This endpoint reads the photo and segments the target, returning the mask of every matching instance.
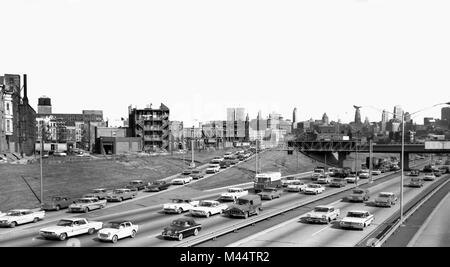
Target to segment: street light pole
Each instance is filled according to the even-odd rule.
[[[402,136],[401,155],[401,174],[400,193],[400,225],[404,224],[403,223],[403,205],[404,199],[403,190],[404,184],[403,186],[404,178],[404,146],[405,128],[404,111],[402,111]]]
[[[369,183],[372,183],[373,181],[372,174],[373,160],[372,162],[373,152],[373,146],[372,139],[370,139],[369,142],[369,166],[370,164],[369,169],[369,174],[370,180],[369,178]]]

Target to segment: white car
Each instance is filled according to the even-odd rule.
[[[294,183],[294,182],[299,180],[299,178],[292,176],[288,176],[290,177],[283,178],[281,181],[283,187],[286,187],[291,184]]]
[[[186,199],[176,198],[177,199],[172,199],[172,203],[167,203],[163,205],[163,211],[166,213],[177,213],[179,214],[190,210],[195,207],[199,204],[199,201],[194,201],[190,199]]]
[[[234,201],[238,198],[242,196],[248,195],[248,190],[245,190],[241,188],[229,188],[226,193],[222,193],[219,198],[220,200],[227,201]]]
[[[307,194],[317,194],[321,193],[325,191],[325,187],[319,184],[308,184],[306,188],[304,189],[304,193]]]
[[[220,165],[218,164],[210,164],[206,170],[205,172],[208,173],[216,173],[220,171]]]
[[[191,182],[194,179],[190,176],[185,176],[183,177],[179,177],[172,180],[171,183],[174,185],[183,185]]]
[[[113,221],[115,222],[110,222],[106,224],[104,228],[99,231],[98,236],[99,240],[102,241],[110,241],[115,244],[118,240],[123,238],[128,237],[134,238],[135,237],[139,227],[131,222],[129,221]]]
[[[427,174],[429,175],[425,175],[423,179],[423,180],[428,181],[434,181],[436,178],[437,177],[433,174]]]
[[[370,214],[370,212],[366,211],[361,211],[357,210],[355,211],[349,211],[346,216],[346,217],[341,220],[339,224],[343,228],[354,228],[363,230],[366,227],[373,223],[374,219],[374,215]]]
[[[203,216],[208,218],[210,216],[216,214],[221,214],[224,210],[228,208],[228,205],[219,202],[214,200],[204,200],[200,201],[199,205],[190,210],[190,214],[193,216]]]
[[[355,177],[348,177],[344,178],[347,182],[348,183],[357,183],[355,182],[359,181],[359,177],[357,176],[353,176]]]
[[[362,172],[359,174],[359,178],[364,179],[370,178],[369,177],[369,173],[367,172]]]
[[[327,176],[322,176],[324,177],[320,177],[317,179],[317,183],[320,184],[327,184],[331,182],[331,177]]]
[[[337,219],[340,215],[340,210],[331,206],[316,206],[313,211],[307,213],[304,218],[307,222],[313,222],[318,223],[316,222],[325,223],[329,223],[333,220],[337,220]]]
[[[89,221],[84,218],[64,218],[59,221],[56,226],[52,226],[44,228],[39,231],[39,234],[43,237],[47,239],[57,239],[63,241],[69,237],[84,234],[93,234],[99,230],[103,227],[103,223],[95,221]]]
[[[372,173],[372,175],[381,175],[382,171],[381,173],[381,170],[373,170]]]
[[[286,187],[286,191],[291,192],[299,192],[304,191],[304,190],[307,186],[308,185],[301,181],[296,181],[290,184]]]
[[[225,158],[219,157],[215,157],[215,158],[211,160],[211,163],[217,164],[225,160],[223,159]]]
[[[34,211],[27,209],[18,209],[14,210],[11,210],[4,215],[0,219],[0,226],[3,227],[9,227],[13,228],[18,225],[32,222],[35,223],[41,220],[45,217],[45,211],[41,210],[42,211]]]

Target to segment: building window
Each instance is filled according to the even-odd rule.
[[[8,112],[9,113],[10,108],[9,103],[6,103],[6,109]]]
[[[12,131],[9,129],[11,128],[10,125],[10,121],[8,120],[6,120],[6,128],[7,132],[8,132]]]

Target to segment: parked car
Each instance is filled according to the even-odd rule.
[[[374,215],[367,211],[363,211],[355,210],[353,211],[349,211],[345,217],[339,223],[342,228],[354,228],[363,230],[366,227],[373,223],[374,219]]]
[[[220,171],[220,165],[218,164],[210,164],[206,170],[206,172],[207,174],[212,173],[216,173]]]
[[[53,196],[50,200],[46,201],[42,206],[42,209],[46,211],[50,211],[52,210],[59,211],[57,210],[68,208],[71,203],[73,203],[73,200],[66,196]]]
[[[133,180],[129,182],[129,183],[126,187],[126,188],[131,190],[138,191],[145,189],[145,188],[147,184],[142,180]]]
[[[171,184],[171,183],[164,180],[157,180],[148,185],[146,187],[144,190],[146,192],[158,192],[169,188]]]
[[[340,215],[340,209],[335,208],[332,206],[316,206],[313,211],[307,213],[304,218],[306,222],[323,223],[329,223],[333,220],[337,220],[337,219]]]
[[[106,198],[111,192],[111,191],[105,188],[96,188],[98,189],[94,189],[89,193],[83,196],[84,197],[95,197],[99,199],[106,199]]]
[[[436,177],[434,173],[430,173],[432,174],[428,174],[424,176],[423,180],[426,181],[433,181],[437,178]]]
[[[183,240],[183,238],[187,237],[192,235],[197,236],[202,227],[201,228],[201,224],[195,222],[195,220],[191,218],[180,218],[173,221],[172,222],[169,227],[164,228],[162,235],[164,239],[176,239],[179,241]]]
[[[325,187],[319,184],[308,184],[306,188],[305,188],[303,192],[306,194],[316,194],[323,193],[325,191]]]
[[[351,193],[347,198],[348,201],[353,201],[357,202],[361,201],[361,202],[369,200],[370,197],[368,189],[356,188],[357,189],[353,189]]]
[[[186,199],[176,198],[171,200],[171,203],[167,203],[163,205],[163,211],[166,213],[177,213],[179,214],[190,210],[195,207],[199,204],[199,201],[195,201],[191,199]]]
[[[252,215],[258,215],[259,213],[262,209],[262,202],[260,197],[256,195],[248,195],[240,197],[236,200],[236,203],[227,208],[223,213],[231,217],[240,217],[247,218]]]
[[[424,184],[424,180],[422,178],[418,177],[412,177],[408,185],[410,187],[422,187]]]
[[[58,157],[66,157],[67,155],[67,153],[65,152],[61,152],[55,151],[53,154],[53,156]]]
[[[17,226],[18,225],[24,224],[32,222],[35,223],[41,220],[45,217],[45,211],[35,211],[27,209],[15,209],[17,210],[12,210],[8,211],[5,215],[0,218],[0,227],[9,227],[13,228]]]
[[[345,187],[347,185],[348,181],[343,178],[333,178],[330,183],[329,186],[332,187]]]
[[[227,192],[220,195],[219,200],[224,201],[234,201],[238,198],[242,196],[248,195],[248,190],[244,190],[243,188],[228,188]]]
[[[132,199],[137,196],[137,192],[126,188],[122,188],[118,189],[115,189],[111,194],[106,197],[106,200],[109,202],[114,201],[118,201],[120,202],[127,199]]]
[[[95,221],[90,221],[84,218],[65,218],[58,221],[57,226],[52,226],[40,229],[39,234],[46,239],[57,239],[63,241],[70,237],[83,234],[88,234],[92,235],[103,227],[103,223]]]
[[[301,181],[297,180],[288,185],[285,190],[289,192],[299,192],[304,191],[304,190],[307,186],[307,184]]]
[[[137,233],[139,228],[138,225],[134,224],[129,221],[123,220],[121,221],[115,221],[107,223],[98,233],[98,237],[100,241],[109,241],[113,243],[115,243],[120,239],[122,239],[128,237],[134,238],[135,237]]]
[[[258,193],[262,200],[272,200],[275,198],[280,198],[281,196],[281,190],[280,190],[277,188],[264,188],[262,192]]]
[[[374,202],[376,206],[389,207],[390,207],[393,205],[395,205],[398,199],[396,195],[394,193],[390,192],[380,192],[377,197],[376,197]]]
[[[218,214],[222,214],[223,211],[229,207],[227,205],[214,200],[201,200],[198,205],[190,210],[190,214],[193,216],[203,216],[208,218],[212,215]]]
[[[191,182],[194,179],[190,176],[185,176],[181,177],[177,177],[177,178],[171,180],[171,183],[174,185],[183,185]]]
[[[68,208],[69,212],[88,212],[92,210],[99,209],[106,207],[106,200],[100,200],[97,198],[82,198],[75,200]]]

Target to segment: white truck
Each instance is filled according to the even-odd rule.
[[[87,234],[91,235],[103,228],[103,223],[95,221],[89,221],[84,218],[64,218],[59,221],[56,226],[52,226],[44,228],[39,231],[39,234],[43,237],[47,239],[57,239],[63,241],[68,237],[75,236],[83,234]]]
[[[4,215],[0,219],[0,227],[9,227],[13,228],[17,226],[18,225],[32,222],[35,223],[41,220],[45,217],[45,211],[41,210],[39,211],[35,211],[27,209],[18,209],[14,210],[11,210]]]
[[[248,195],[248,190],[245,190],[241,188],[229,188],[226,193],[222,193],[219,198],[219,200],[226,201],[234,201],[238,198],[242,196]]]
[[[255,192],[258,193],[262,191],[267,188],[279,188],[282,186],[281,179],[281,172],[265,172],[267,173],[262,173],[256,174],[255,178],[254,187]]]

